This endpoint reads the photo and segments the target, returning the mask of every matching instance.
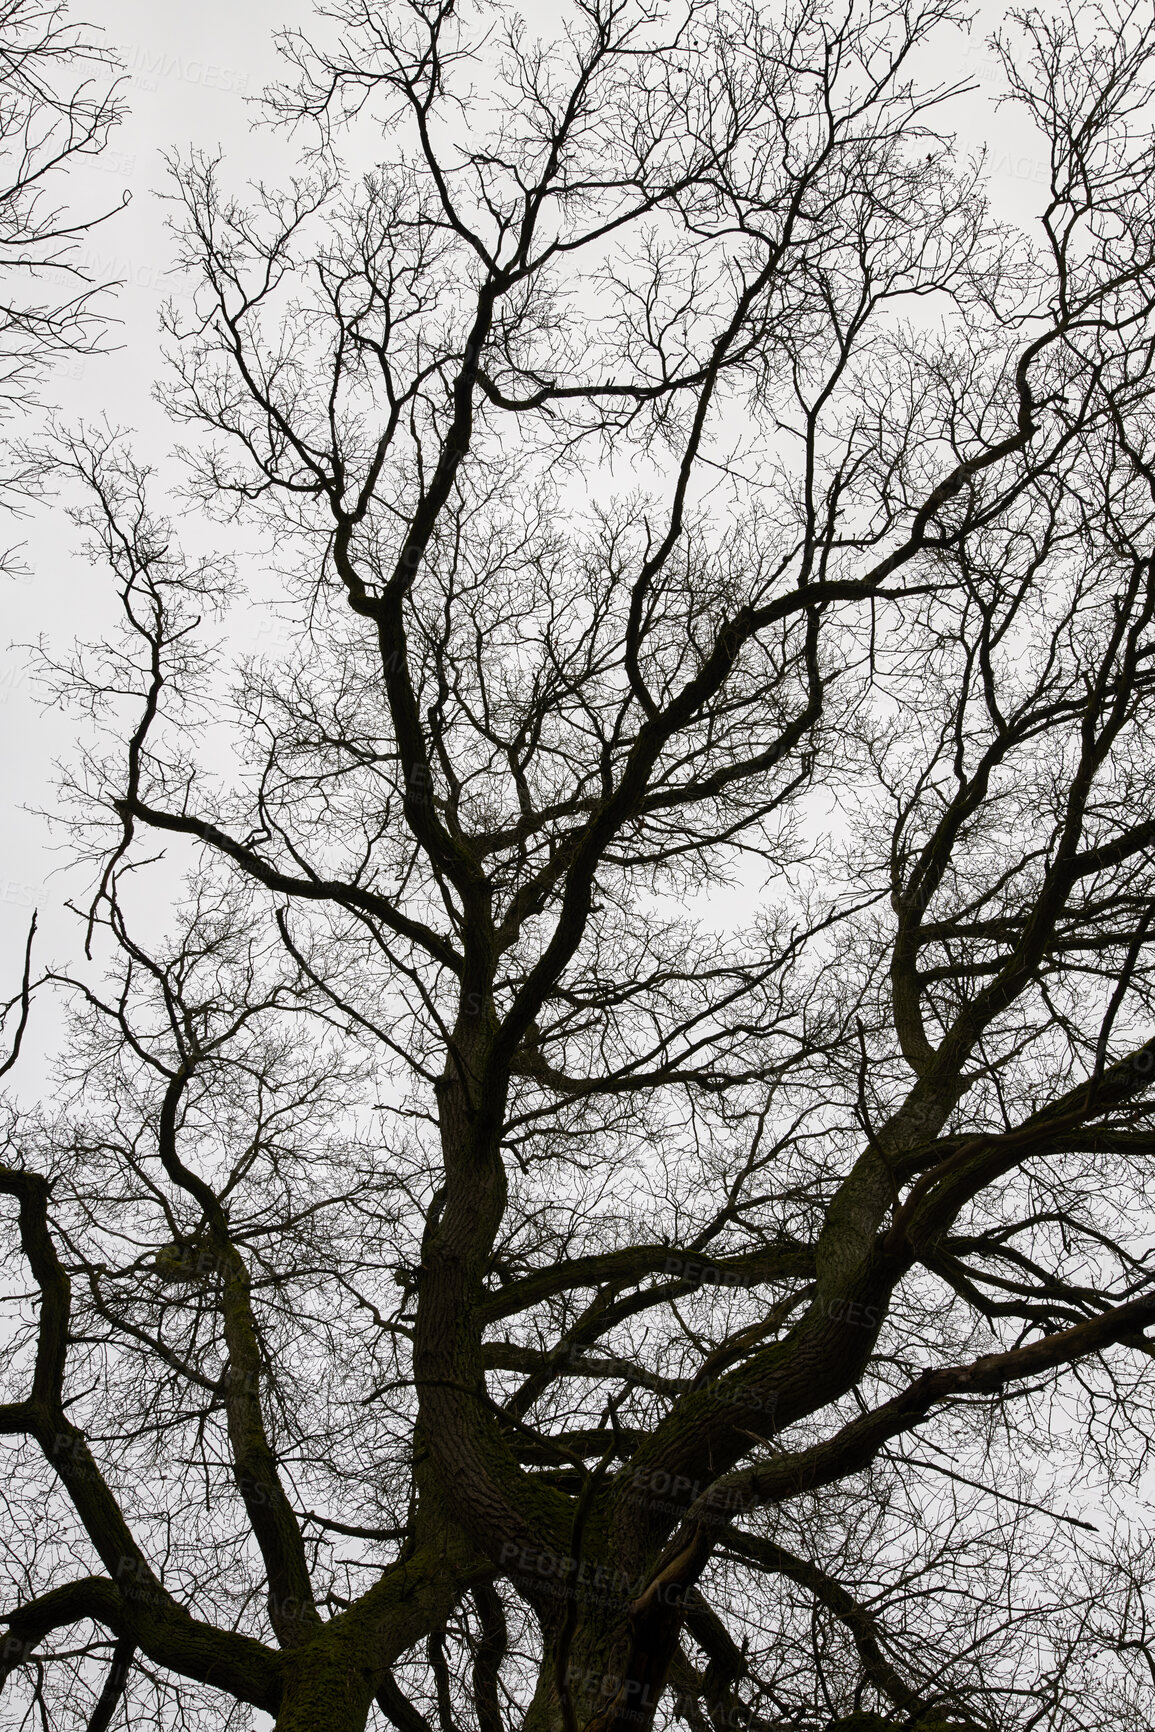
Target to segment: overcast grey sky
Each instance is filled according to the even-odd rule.
[[[203,1],[193,6],[156,6],[144,0],[102,0],[93,10],[73,9],[100,25],[123,61],[128,114],[88,176],[74,179],[76,209],[84,211],[116,206],[127,189],[132,200],[87,238],[81,252],[94,279],[122,283],[111,303],[118,321],[110,333],[115,352],[65,362],[43,394],[69,419],[102,415],[135,431],[140,450],[151,457],[173,442],[163,414],[150,398],[159,365],[158,315],[165,296],[172,293],[172,238],[165,230],[164,153],[190,145],[221,146],[242,174],[273,170],[289,158],[266,133],[254,132],[252,98],[276,70],[273,29],[304,21],[312,11],[307,0]],[[62,648],[72,630],[95,631],[107,614],[107,585],[77,557],[78,535],[56,506],[15,527],[0,525],[6,545],[23,538],[29,580],[5,584],[0,659],[0,793],[6,814],[0,845],[0,983],[13,979],[33,904],[41,906],[42,954],[65,946],[68,928],[50,908],[61,900],[62,880],[44,881],[60,862],[43,819],[24,808],[53,804],[53,759],[68,754],[75,721],[39,710],[24,644],[44,633]]]
[[[78,209],[117,205],[125,188],[132,201],[89,237],[83,251],[94,278],[121,281],[115,300],[114,352],[65,364],[46,394],[69,419],[102,415],[133,430],[139,452],[155,462],[178,436],[150,395],[159,370],[158,318],[163,299],[179,286],[169,274],[173,242],[165,228],[164,153],[192,145],[223,150],[232,176],[283,175],[293,160],[292,145],[257,126],[254,99],[279,67],[272,32],[306,24],[312,15],[310,0],[201,0],[193,6],[158,6],[145,0],[103,0],[89,12],[78,2],[75,13],[99,23],[124,62],[128,113],[110,147],[75,191]],[[73,630],[93,636],[110,617],[107,583],[78,556],[78,536],[57,504],[6,534],[7,543],[25,537],[29,580],[4,586],[5,627],[0,636],[0,792],[7,820],[0,834],[0,986],[15,980],[31,907],[41,907],[42,954],[62,958],[74,945],[67,918],[58,912],[67,881],[49,876],[62,861],[43,817],[28,809],[53,805],[54,759],[72,756],[75,719],[38,709],[25,644],[44,632],[62,649]],[[1039,206],[1046,169],[1038,146],[1006,108],[996,114],[990,101],[998,72],[982,40],[1001,17],[1001,7],[983,7],[970,41],[937,70],[944,77],[969,76],[978,88],[958,109],[961,141],[968,147],[989,143],[992,197],[1001,214],[1026,221]],[[191,537],[257,558],[260,551],[235,533],[194,523],[185,526]],[[554,6],[535,0],[525,10],[531,22],[547,30],[559,14]]]

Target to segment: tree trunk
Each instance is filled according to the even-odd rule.
[[[595,1595],[583,1594],[581,1603],[559,1618],[544,1635],[544,1654],[535,1692],[523,1725],[523,1732],[625,1732],[645,1732],[652,1723],[665,1685],[681,1619],[667,1611],[658,1624],[648,1617],[644,1630],[628,1604],[611,1593],[601,1602]]]
[[[331,1627],[285,1659],[285,1689],[275,1723],[275,1732],[364,1732],[377,1687],[376,1671],[370,1669],[367,1652],[354,1636],[338,1628]]]

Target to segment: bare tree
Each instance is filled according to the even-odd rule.
[[[7,417],[27,406],[52,362],[62,354],[90,352],[104,329],[105,317],[94,301],[101,291],[77,251],[82,238],[111,213],[79,216],[59,201],[58,185],[69,172],[104,149],[124,110],[117,88],[85,78],[75,83],[77,72],[114,67],[115,58],[89,26],[70,20],[67,5],[33,0],[5,0],[0,7],[0,337],[0,408]]]
[[[1125,1486],[1148,1462],[1153,1018],[1155,161],[1148,127],[1155,26],[1138,8],[1017,16],[999,45],[1008,95],[1047,141],[1051,176],[1037,233],[1009,231],[943,130],[956,89],[932,73],[960,44],[955,0],[829,8],[579,1],[552,43],[492,7],[337,0],[317,46],[292,35],[272,114],[301,137],[302,174],[287,192],[230,193],[215,159],[176,164],[184,264],[199,282],[194,314],[170,317],[172,417],[189,428],[193,501],[268,531],[267,570],[186,556],[123,439],[89,429],[54,453],[85,491],[78,514],[123,606],[122,632],[53,663],[52,688],[89,717],[70,810],[97,888],[81,913],[88,956],[55,974],[72,1016],[53,1099],[13,1117],[0,1187],[11,1199],[18,1293],[3,1426],[11,1441],[7,1687],[41,1710],[66,1693],[90,1724],[248,1724],[252,1704],[289,1732],[345,1732],[379,1714],[402,1732],[638,1732],[677,1715],[695,1732],[782,1728],[1140,1728],[1152,1722],[1151,1551],[1126,1524]],[[284,628],[271,653],[232,655],[211,620]]]

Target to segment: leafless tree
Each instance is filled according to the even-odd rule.
[[[7,417],[25,408],[52,361],[63,353],[89,353],[105,322],[94,301],[101,289],[77,254],[80,242],[109,212],[79,216],[59,201],[58,186],[83,160],[100,154],[123,113],[117,86],[108,87],[106,73],[116,60],[88,25],[70,20],[67,5],[33,0],[5,0],[0,9],[0,240],[3,246],[0,297],[0,406]],[[75,76],[94,68],[102,74],[101,82]]]
[[[107,284],[96,280],[83,251],[83,240],[124,202],[118,198],[95,209],[90,190],[75,191],[76,172],[106,149],[111,132],[124,115],[118,83],[108,79],[116,60],[92,27],[72,20],[63,0],[0,0],[0,420],[9,436],[0,448],[0,509],[20,515],[44,478],[24,447],[31,413],[41,407],[39,392],[47,376],[65,357],[90,355],[100,347],[108,328]],[[13,575],[25,569],[16,549],[0,551],[0,574]]]
[[[1139,7],[1018,15],[999,45],[1008,102],[1041,131],[1051,170],[1035,232],[1000,225],[947,131],[963,13],[954,0],[819,7],[578,0],[551,43],[493,6],[337,0],[268,101],[303,153],[293,186],[231,193],[216,159],[176,163],[182,255],[197,301],[169,319],[171,415],[188,430],[191,502],[267,534],[267,559],[186,554],[123,437],[81,429],[54,451],[123,612],[120,632],[50,662],[51,691],[87,717],[67,810],[96,889],[76,904],[85,953],[53,974],[72,1016],[51,1100],[12,1114],[3,1170],[17,1279],[8,1369],[7,1690],[45,1723],[63,1697],[89,1725],[249,1725],[252,1704],[287,1732],[346,1732],[381,1716],[401,1732],[644,1732],[677,1716],[694,1732],[952,1727],[1134,1732],[1152,1723],[1151,1558],[1125,1500],[1150,1451],[1155,722],[1155,159],[1149,127],[1155,24]]]

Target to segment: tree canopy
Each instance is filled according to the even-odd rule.
[[[61,0],[0,0],[0,423],[25,423],[47,376],[63,357],[93,353],[103,340],[109,307],[100,297],[108,285],[94,281],[79,244],[112,213],[89,199],[76,209],[63,190],[76,170],[103,151],[123,115],[122,94],[110,74],[116,60],[93,28],[73,20]],[[0,507],[16,511],[37,470],[5,447],[5,468],[0,471]],[[14,569],[9,558],[0,569]]]
[[[283,1732],[505,1732],[737,1732],[1136,1732],[1152,1723],[1151,1544],[1126,1512],[1151,1439],[1155,850],[1155,155],[1150,127],[1155,20],[1129,5],[1015,13],[994,43],[1009,112],[1038,130],[1049,171],[1033,227],[1003,222],[949,130],[966,9],[954,0],[760,4],[575,0],[545,35],[499,5],[333,0],[309,38],[290,32],[265,110],[301,153],[291,185],[252,185],[208,152],[172,161],[181,264],[196,292],[168,311],[165,401],[188,466],[176,499],[112,426],[63,428],[26,458],[59,479],[109,594],[106,638],[45,651],[47,694],[83,719],[61,806],[85,872],[74,956],[28,972],[10,1016],[67,1012],[54,1086],[37,1108],[13,1095],[0,1181],[13,1274],[5,1384],[5,1701],[89,1726],[249,1726],[256,1707]],[[213,521],[221,556],[182,550],[183,509]]]

